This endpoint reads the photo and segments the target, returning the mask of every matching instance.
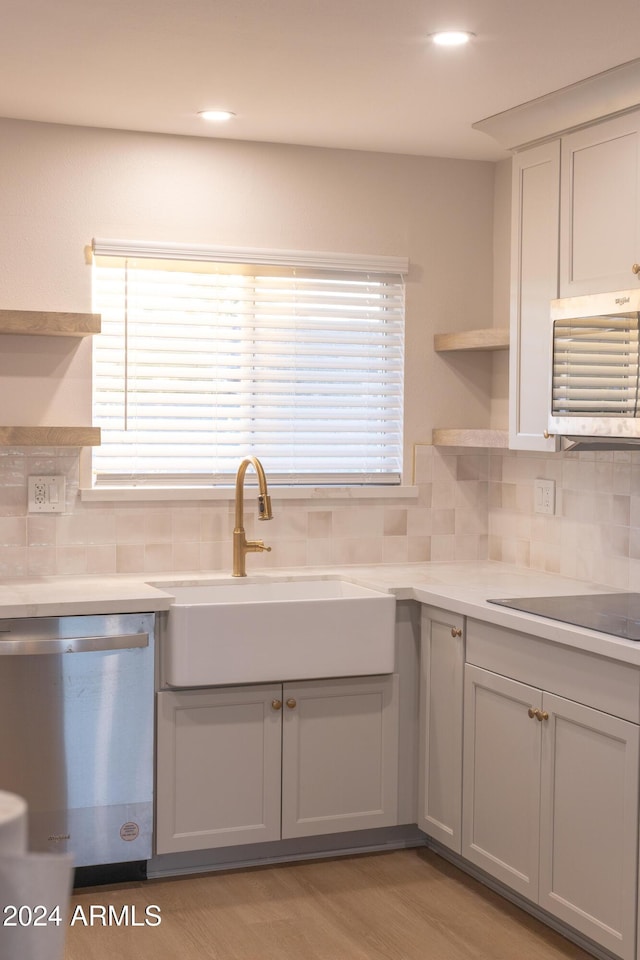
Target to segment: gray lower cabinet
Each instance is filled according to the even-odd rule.
[[[280,838],[281,720],[281,713],[271,705],[282,700],[281,684],[158,693],[157,702],[156,853],[167,853],[273,840]]]
[[[499,626],[424,605],[421,622],[419,828],[500,883],[619,958],[637,960],[640,739],[640,669]]]
[[[395,825],[397,821],[398,769],[398,677],[390,675],[292,683],[160,692],[157,697],[156,853],[162,854]]]
[[[282,787],[282,838],[293,838],[397,825],[398,773],[398,676],[392,676],[302,682],[283,684]]]
[[[465,732],[463,856],[613,953],[628,960],[635,958],[636,888],[638,825],[638,725],[479,668],[467,665],[465,683]]]
[[[424,606],[421,623],[418,824],[421,830],[457,853],[461,853],[463,696],[464,652],[464,619],[460,615]]]
[[[489,624],[467,619],[464,712],[463,806],[462,856],[570,927],[624,960],[636,958],[640,728],[638,724],[640,673],[637,668]]]

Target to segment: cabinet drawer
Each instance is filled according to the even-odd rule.
[[[579,702],[635,723],[640,723],[640,669],[634,666],[618,662],[499,626],[468,618],[466,634],[466,662]]]

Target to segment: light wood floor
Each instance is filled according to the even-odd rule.
[[[136,906],[136,920],[144,920],[145,906],[156,903],[161,909],[162,923],[154,927],[84,927],[77,923],[67,931],[65,960],[527,960],[588,960],[587,954],[429,851],[421,849],[316,861],[173,879],[88,888],[74,893],[71,910],[79,904],[88,917],[90,905]]]

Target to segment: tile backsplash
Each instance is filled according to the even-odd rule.
[[[265,525],[257,524],[251,490],[244,499],[247,536],[262,536],[274,549],[254,559],[255,568],[406,562],[496,560],[622,588],[640,589],[640,452],[537,454],[523,452],[433,448],[427,444],[416,447],[415,472],[418,498],[282,500],[273,488],[274,520]],[[0,453],[0,578],[62,575],[183,572],[231,570],[232,500],[90,503],[79,500],[79,464],[78,451],[7,449]],[[27,514],[27,476],[34,474],[63,474],[66,478],[66,513],[59,515]],[[534,513],[534,479],[554,479],[556,486],[556,515],[547,516]]]
[[[552,454],[547,455],[521,452],[490,453],[489,538],[488,558],[510,562],[561,575],[631,590],[640,590],[640,452],[610,451]],[[556,484],[556,512],[553,517],[534,513],[534,478],[553,479]]]
[[[0,578],[32,576],[230,570],[231,566],[231,537],[234,523],[233,500],[138,502],[82,502],[79,497],[79,459],[77,451],[9,449],[0,452]],[[418,447],[415,468],[416,498],[283,500],[272,487],[274,520],[258,525],[250,488],[245,494],[245,525],[248,537],[263,537],[273,551],[252,559],[257,570],[280,566],[339,565],[436,560],[483,559],[487,553],[488,459],[484,456],[441,456],[427,445]],[[66,510],[62,515],[28,514],[26,495],[28,475],[63,474],[66,479]]]

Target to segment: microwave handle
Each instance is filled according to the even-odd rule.
[[[148,633],[127,634],[108,636],[95,636],[68,638],[49,638],[19,637],[15,638],[5,637],[9,631],[0,631],[0,656],[17,656],[46,655],[76,653],[87,653],[142,648],[149,646],[149,637]]]

